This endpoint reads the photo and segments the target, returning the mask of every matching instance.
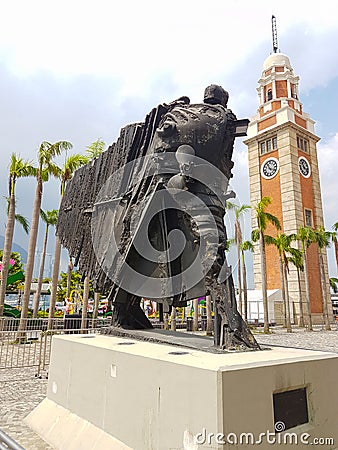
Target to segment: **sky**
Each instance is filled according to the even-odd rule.
[[[73,152],[83,153],[88,145],[99,138],[109,145],[116,141],[121,127],[129,123],[141,121],[149,111],[160,103],[169,102],[183,95],[189,96],[192,103],[202,101],[204,88],[212,83],[221,85],[231,94],[228,105],[240,119],[255,116],[258,105],[257,87],[264,61],[272,51],[271,14],[276,15],[279,50],[288,55],[295,73],[300,76],[299,95],[303,108],[316,122],[316,133],[321,139],[318,150],[325,223],[327,230],[337,221],[338,163],[338,58],[335,46],[338,41],[338,29],[334,1],[323,0],[320,4],[306,1],[226,1],[172,0],[166,3],[155,1],[70,0],[54,2],[43,0],[1,2],[0,50],[0,234],[4,235],[6,219],[4,198],[7,194],[7,173],[11,153],[15,152],[25,158],[33,161],[41,141],[69,140],[73,145]],[[249,194],[247,150],[242,138],[236,141],[232,186],[240,203],[249,204]],[[31,220],[35,181],[22,179],[17,184],[17,211]],[[43,210],[59,208],[58,182],[54,181],[44,185]],[[17,226],[14,241],[26,248],[28,239]],[[328,251],[330,276],[337,276],[332,248]],[[246,236],[251,235],[249,214],[244,224]],[[42,247],[43,226],[40,226],[38,249]],[[53,238],[47,250],[53,255]],[[65,269],[66,255],[63,251],[62,269]]]

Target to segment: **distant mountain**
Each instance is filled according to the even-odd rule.
[[[26,250],[19,245],[14,243],[13,243],[12,247],[12,251],[20,253],[23,261],[25,264],[27,261],[27,256],[28,254]],[[4,236],[1,236],[0,234],[0,248],[3,249],[4,245]]]

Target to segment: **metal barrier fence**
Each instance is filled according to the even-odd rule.
[[[100,333],[111,324],[111,318],[86,319],[85,327],[81,327],[81,317],[76,317],[66,316],[64,319],[60,318],[50,319],[46,318],[40,319],[33,319],[29,318],[20,324],[20,319],[12,318],[0,318],[0,369],[31,367],[36,367],[37,371],[36,376],[40,377],[42,372],[49,367],[52,342],[52,338],[56,334]]]
[[[15,441],[9,436],[4,432],[1,429],[0,431],[0,450],[25,450],[22,446]]]

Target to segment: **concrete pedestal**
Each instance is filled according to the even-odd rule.
[[[26,419],[27,423],[55,448],[61,450],[79,449],[83,450],[128,449],[142,450],[195,449],[227,449],[242,448],[241,443],[248,442],[250,448],[255,440],[260,449],[270,449],[273,440],[293,439],[298,441],[297,448],[306,448],[315,438],[332,439],[320,448],[338,448],[338,407],[336,383],[338,371],[338,355],[328,353],[282,348],[242,353],[213,354],[194,350],[115,337],[95,335],[54,336],[47,397]],[[308,419],[303,423],[274,436],[274,425],[279,431],[283,429],[282,419],[275,422],[289,412],[279,408],[276,413],[275,397],[279,392],[301,390],[305,387],[305,397]],[[294,446],[285,444],[284,449]]]

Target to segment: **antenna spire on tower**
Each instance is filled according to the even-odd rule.
[[[276,17],[273,14],[272,16],[272,29],[273,47],[273,52],[276,53],[277,53],[278,48],[277,33]]]

